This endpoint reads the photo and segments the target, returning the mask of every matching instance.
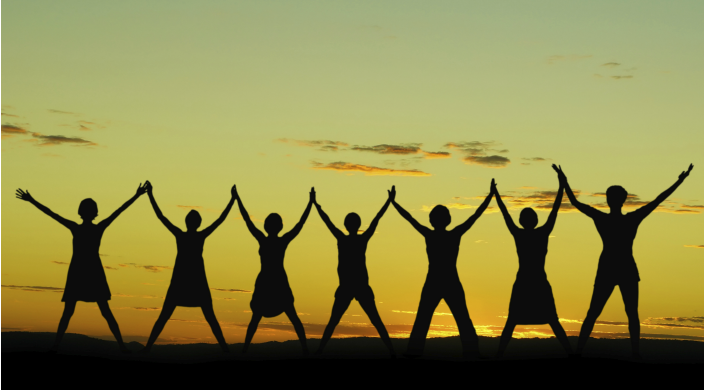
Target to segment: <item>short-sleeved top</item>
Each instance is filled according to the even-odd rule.
[[[424,236],[426,244],[426,252],[428,256],[429,265],[426,283],[437,283],[441,284],[453,281],[459,282],[459,277],[456,266],[462,235],[461,233],[453,230],[449,231],[443,230],[429,230]]]
[[[361,233],[361,235],[343,235],[337,239],[338,255],[338,265],[337,270],[340,283],[340,286],[363,286],[368,285],[369,280],[366,265],[366,250],[371,237]]]
[[[639,226],[645,216],[643,212],[636,211],[622,215],[599,212],[592,217],[603,242],[603,249],[600,256],[595,284],[607,283],[616,284],[640,281],[638,270],[633,254],[633,244]]]

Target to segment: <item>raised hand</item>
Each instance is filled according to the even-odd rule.
[[[393,185],[391,190],[387,190],[389,198],[390,201],[392,202],[396,201],[395,200],[396,193],[395,186],[394,187]]]
[[[136,192],[136,196],[140,196],[147,192],[147,182],[145,182],[143,186],[140,182],[140,184]]]
[[[315,187],[311,187],[310,196],[310,202],[312,203],[316,203],[316,194],[314,188]]]
[[[558,173],[558,179],[559,179],[561,183],[566,183],[567,179],[566,176],[562,170],[561,166],[558,166],[554,164],[552,164],[552,168]]]
[[[496,181],[492,178],[490,189],[490,193],[495,194],[497,193],[497,183],[494,182]]]
[[[237,199],[238,197],[237,188],[236,190],[236,185],[233,185],[231,189],[231,194],[232,198]]]
[[[687,171],[686,172],[684,171],[679,175],[679,179],[682,180],[683,180],[688,177],[693,168],[693,164],[690,164],[690,165]]]
[[[19,199],[30,202],[34,200],[30,193],[28,191],[24,191],[21,189],[17,189],[16,192],[16,197]]]
[[[146,192],[151,193],[153,189],[151,182],[147,180],[145,183]]]

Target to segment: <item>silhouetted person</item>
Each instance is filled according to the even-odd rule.
[[[377,310],[373,291],[368,283],[369,279],[366,264],[366,251],[368,243],[375,231],[377,225],[395,196],[395,187],[392,187],[387,200],[370,225],[362,234],[358,234],[361,223],[361,219],[357,213],[350,213],[345,217],[344,225],[350,235],[346,235],[333,224],[320,205],[316,201],[315,205],[323,221],[337,240],[338,252],[338,273],[340,284],[335,293],[335,299],[330,320],[325,330],[316,354],[321,354],[323,350],[333,333],[335,328],[348,308],[353,299],[357,300],[377,330],[382,340],[393,357],[395,353],[390,338]]]
[[[200,231],[197,231],[202,221],[200,214],[195,210],[190,210],[185,219],[187,230],[184,232],[169,221],[162,213],[155,200],[151,183],[147,182],[149,199],[157,217],[176,238],[177,250],[177,255],[171,280],[161,312],[153,328],[143,352],[148,352],[159,336],[177,306],[190,307],[200,307],[207,322],[224,353],[229,351],[213,309],[212,300],[205,270],[203,255],[204,241],[226,218],[236,199],[236,193],[234,185],[231,191],[232,196],[225,209],[217,220],[208,227]]]
[[[595,323],[614,289],[618,284],[625,305],[632,348],[633,358],[640,359],[639,349],[640,327],[638,312],[639,274],[632,251],[633,242],[640,224],[658,205],[671,195],[690,173],[694,165],[690,164],[689,169],[681,173],[677,181],[653,201],[634,211],[626,214],[622,214],[622,207],[628,196],[627,190],[620,186],[610,186],[605,193],[610,212],[605,213],[578,201],[574,195],[561,168],[553,166],[565,184],[566,192],[571,203],[581,212],[592,218],[603,243],[603,250],[600,256],[590,307],[581,329],[576,353],[581,354]]]
[[[55,213],[34,199],[29,192],[18,189],[16,193],[17,198],[30,202],[40,210],[70,230],[73,237],[73,253],[69,267],[66,284],[62,300],[65,306],[58,328],[55,341],[51,351],[56,352],[76,307],[77,301],[96,302],[111,331],[116,339],[122,352],[130,352],[124,345],[118,325],[110,309],[108,302],[111,298],[111,294],[99,254],[99,249],[105,229],[140,196],[146,191],[146,186],[139,185],[136,194],[108,217],[97,224],[92,223],[98,214],[97,202],[89,198],[82,201],[79,206],[78,213],[84,223],[80,224],[64,218]]]
[[[406,357],[416,357],[422,354],[426,338],[434,312],[441,299],[445,300],[453,315],[457,324],[463,348],[463,355],[467,358],[473,358],[478,357],[478,336],[468,313],[464,290],[460,281],[456,266],[457,258],[462,235],[467,232],[488,206],[494,193],[490,192],[483,202],[471,217],[451,230],[445,230],[451,221],[450,213],[446,206],[439,205],[434,207],[429,216],[430,222],[434,230],[427,228],[419,223],[392,198],[392,203],[398,211],[425,239],[429,264],[428,273],[422,292],[416,319],[411,332]]]
[[[299,234],[310,212],[312,205],[315,201],[315,190],[311,187],[310,198],[306,208],[298,223],[288,232],[279,237],[278,235],[283,228],[282,218],[276,213],[269,214],[264,223],[264,228],[268,235],[264,235],[253,223],[242,202],[238,195],[238,205],[242,216],[250,232],[259,243],[259,252],[261,263],[261,270],[256,280],[250,307],[252,311],[252,317],[247,330],[243,351],[247,351],[255,332],[262,317],[276,317],[284,312],[292,323],[301,343],[304,354],[308,354],[305,332],[294,306],[294,299],[283,264],[286,250],[291,241]]]
[[[537,213],[531,208],[525,208],[521,211],[519,221],[523,229],[517,227],[514,222],[500,196],[495,184],[492,189],[507,226],[515,241],[519,262],[519,268],[512,291],[507,321],[501,336],[498,358],[502,357],[511,338],[516,325],[543,324],[548,323],[567,353],[571,354],[572,350],[565,332],[558,319],[553,294],[544,269],[549,237],[554,227],[563,196],[564,184],[561,180],[553,207],[545,224],[540,227],[536,227],[538,223]]]

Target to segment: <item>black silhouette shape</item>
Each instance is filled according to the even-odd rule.
[[[357,234],[361,224],[361,218],[355,213],[349,213],[345,218],[344,224],[349,235],[346,235],[335,226],[319,204],[315,202],[316,207],[322,220],[337,240],[338,252],[338,273],[340,285],[336,291],[330,320],[325,330],[316,354],[321,354],[339,322],[354,298],[357,300],[377,330],[382,340],[389,350],[391,355],[396,356],[387,331],[381,319],[376,306],[374,294],[370,286],[366,264],[366,251],[368,243],[375,231],[377,225],[395,196],[395,187],[392,187],[387,200],[369,226],[362,234]]]
[[[191,210],[187,215],[185,220],[187,228],[185,232],[173,225],[162,213],[155,200],[151,183],[147,182],[148,195],[152,206],[158,218],[175,237],[177,246],[177,255],[169,288],[160,314],[153,328],[143,352],[149,352],[152,346],[158,337],[177,306],[192,307],[200,307],[220,346],[224,352],[229,352],[228,346],[225,340],[213,309],[212,300],[206,276],[204,261],[202,254],[205,240],[226,218],[231,209],[236,198],[236,193],[234,185],[231,191],[232,196],[225,209],[217,220],[208,227],[200,231],[197,231],[202,221],[200,214],[195,210]]]
[[[264,223],[264,228],[268,235],[264,235],[253,223],[242,202],[241,198],[237,195],[239,209],[248,229],[258,242],[260,246],[259,251],[261,262],[261,270],[256,280],[250,307],[252,311],[252,317],[247,330],[243,351],[247,351],[262,317],[276,317],[284,312],[292,323],[302,345],[303,353],[308,354],[305,331],[294,307],[294,298],[283,264],[286,250],[291,241],[299,234],[310,212],[312,205],[315,201],[315,190],[311,187],[310,198],[306,208],[298,223],[288,232],[279,237],[278,235],[283,228],[282,218],[276,213],[269,214]],[[235,186],[232,190],[236,192]]]
[[[622,207],[627,198],[628,192],[621,186],[612,186],[607,189],[606,194],[610,212],[605,213],[578,201],[574,195],[561,168],[552,165],[564,183],[566,192],[570,201],[579,211],[592,218],[603,243],[603,250],[600,256],[590,307],[580,330],[577,353],[581,354],[597,320],[616,285],[620,288],[628,319],[633,358],[640,359],[640,325],[638,313],[639,283],[640,278],[632,250],[633,243],[640,223],[678,188],[693,169],[691,163],[689,169],[681,173],[677,181],[650,203],[630,213],[622,214]]]
[[[519,269],[512,291],[507,321],[501,336],[499,351],[497,357],[501,358],[511,338],[516,325],[523,324],[543,324],[548,323],[567,353],[571,354],[572,350],[564,330],[559,321],[555,305],[553,294],[544,269],[549,237],[554,227],[563,196],[564,184],[561,180],[552,210],[545,224],[536,228],[538,221],[537,213],[531,208],[524,208],[521,212],[519,221],[523,229],[517,227],[514,222],[500,196],[496,184],[492,184],[492,189],[507,226],[515,241],[519,262]]]
[[[430,229],[420,224],[392,198],[392,203],[397,210],[425,239],[429,265],[428,274],[423,288],[415,322],[412,329],[406,357],[418,357],[422,354],[434,311],[441,299],[445,299],[456,321],[463,347],[463,354],[465,358],[478,358],[478,336],[468,313],[464,290],[460,281],[456,266],[460,243],[462,237],[482,214],[487,207],[494,193],[490,192],[483,202],[471,217],[451,230],[445,230],[451,221],[450,211],[444,206],[440,205],[434,207],[429,216],[430,222],[434,229]]]
[[[22,200],[27,201],[71,231],[73,238],[73,252],[68,272],[66,284],[62,300],[66,304],[59,324],[54,344],[50,351],[56,352],[68,326],[70,319],[74,313],[77,301],[92,302],[97,302],[102,315],[106,320],[122,352],[130,352],[124,345],[118,325],[110,308],[108,302],[111,298],[111,294],[99,254],[99,249],[104,232],[111,223],[139,197],[146,192],[146,185],[139,185],[135,195],[126,202],[108,217],[97,224],[92,223],[98,214],[97,202],[89,198],[82,200],[77,211],[84,223],[80,224],[64,218],[55,213],[34,199],[29,192],[17,188],[16,197]]]

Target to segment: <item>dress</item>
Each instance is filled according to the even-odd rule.
[[[519,259],[519,269],[513,288],[509,308],[509,318],[519,324],[545,324],[558,319],[553,294],[544,269],[548,245],[549,230],[542,227],[533,230],[518,229],[513,232]]]
[[[595,285],[619,285],[625,283],[636,283],[640,281],[638,269],[632,251],[633,242],[636,236],[639,225],[647,214],[640,209],[624,215],[600,213],[592,217],[603,243],[603,248],[599,261]]]
[[[294,304],[294,299],[283,264],[286,249],[291,240],[285,237],[266,237],[260,240],[260,246],[259,251],[261,263],[261,270],[256,280],[254,290],[250,304],[253,314],[258,314],[264,317],[274,317],[279,315]]]
[[[99,249],[105,226],[99,224],[95,225],[91,224],[85,225],[73,223],[69,228],[73,236],[73,253],[69,267],[66,284],[62,298],[62,302],[71,302],[80,301],[91,302],[106,301],[111,299],[111,294],[99,254]]]
[[[205,240],[207,236],[202,232],[179,232],[175,234],[177,245],[177,256],[175,262],[174,269],[169,288],[165,300],[177,306],[194,307],[199,307],[212,305],[212,299],[207,280],[202,253]]]
[[[355,299],[359,302],[374,302],[374,295],[373,291],[369,285],[369,280],[366,265],[366,249],[371,236],[365,233],[360,235],[343,235],[337,238],[338,254],[338,266],[337,270],[340,284],[335,293],[335,298],[348,301]]]

